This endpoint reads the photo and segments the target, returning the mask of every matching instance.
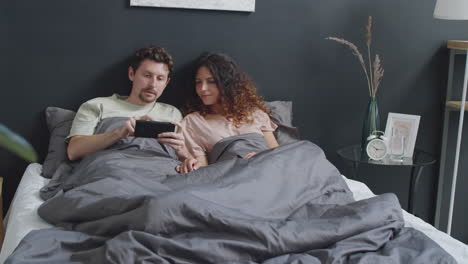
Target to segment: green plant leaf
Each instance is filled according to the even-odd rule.
[[[10,151],[16,154],[22,158],[30,162],[37,162],[37,155],[33,147],[22,137],[12,131],[5,126],[0,123],[0,145]]]

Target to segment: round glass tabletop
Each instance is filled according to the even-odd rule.
[[[434,164],[436,160],[433,155],[432,155],[427,152],[417,149],[415,149],[412,158],[404,157],[400,160],[391,160],[388,154],[384,159],[380,160],[374,160],[370,159],[365,153],[361,153],[361,145],[353,145],[346,147],[342,148],[337,151],[338,155],[345,160],[356,163],[360,163],[380,165],[391,166],[416,166],[416,167],[429,165]]]

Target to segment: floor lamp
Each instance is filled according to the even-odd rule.
[[[466,57],[465,71],[461,104],[456,148],[453,174],[452,179],[452,183],[450,195],[450,200],[448,217],[447,234],[451,234],[452,221],[454,202],[457,178],[460,149],[462,133],[463,122],[465,109],[467,87],[468,81],[468,54]],[[439,19],[456,20],[468,20],[468,0],[437,0],[434,12],[434,17]]]

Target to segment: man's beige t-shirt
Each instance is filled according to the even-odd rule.
[[[74,136],[81,135],[93,135],[100,121],[106,118],[115,117],[137,117],[146,115],[157,121],[171,122],[172,121],[180,122],[182,119],[182,114],[176,107],[167,104],[156,102],[153,104],[142,106],[129,103],[124,101],[127,97],[115,94],[109,97],[101,97],[92,99],[82,104],[79,109],[74,119],[70,133],[67,139]]]

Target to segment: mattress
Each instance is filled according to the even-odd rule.
[[[0,254],[0,263],[3,263],[6,258],[10,255],[25,235],[32,230],[52,227],[40,218],[37,214],[37,209],[42,202],[39,196],[39,189],[50,181],[40,176],[42,165],[35,163],[28,166],[19,185],[11,205],[5,221],[6,228],[4,244]],[[418,217],[403,211],[405,222],[405,226],[412,227],[421,231],[436,242],[450,254],[460,263],[465,263],[468,258],[468,246],[461,242],[438,230]],[[343,176],[352,192],[355,199],[358,200],[369,198],[375,195],[364,183],[348,179]]]

